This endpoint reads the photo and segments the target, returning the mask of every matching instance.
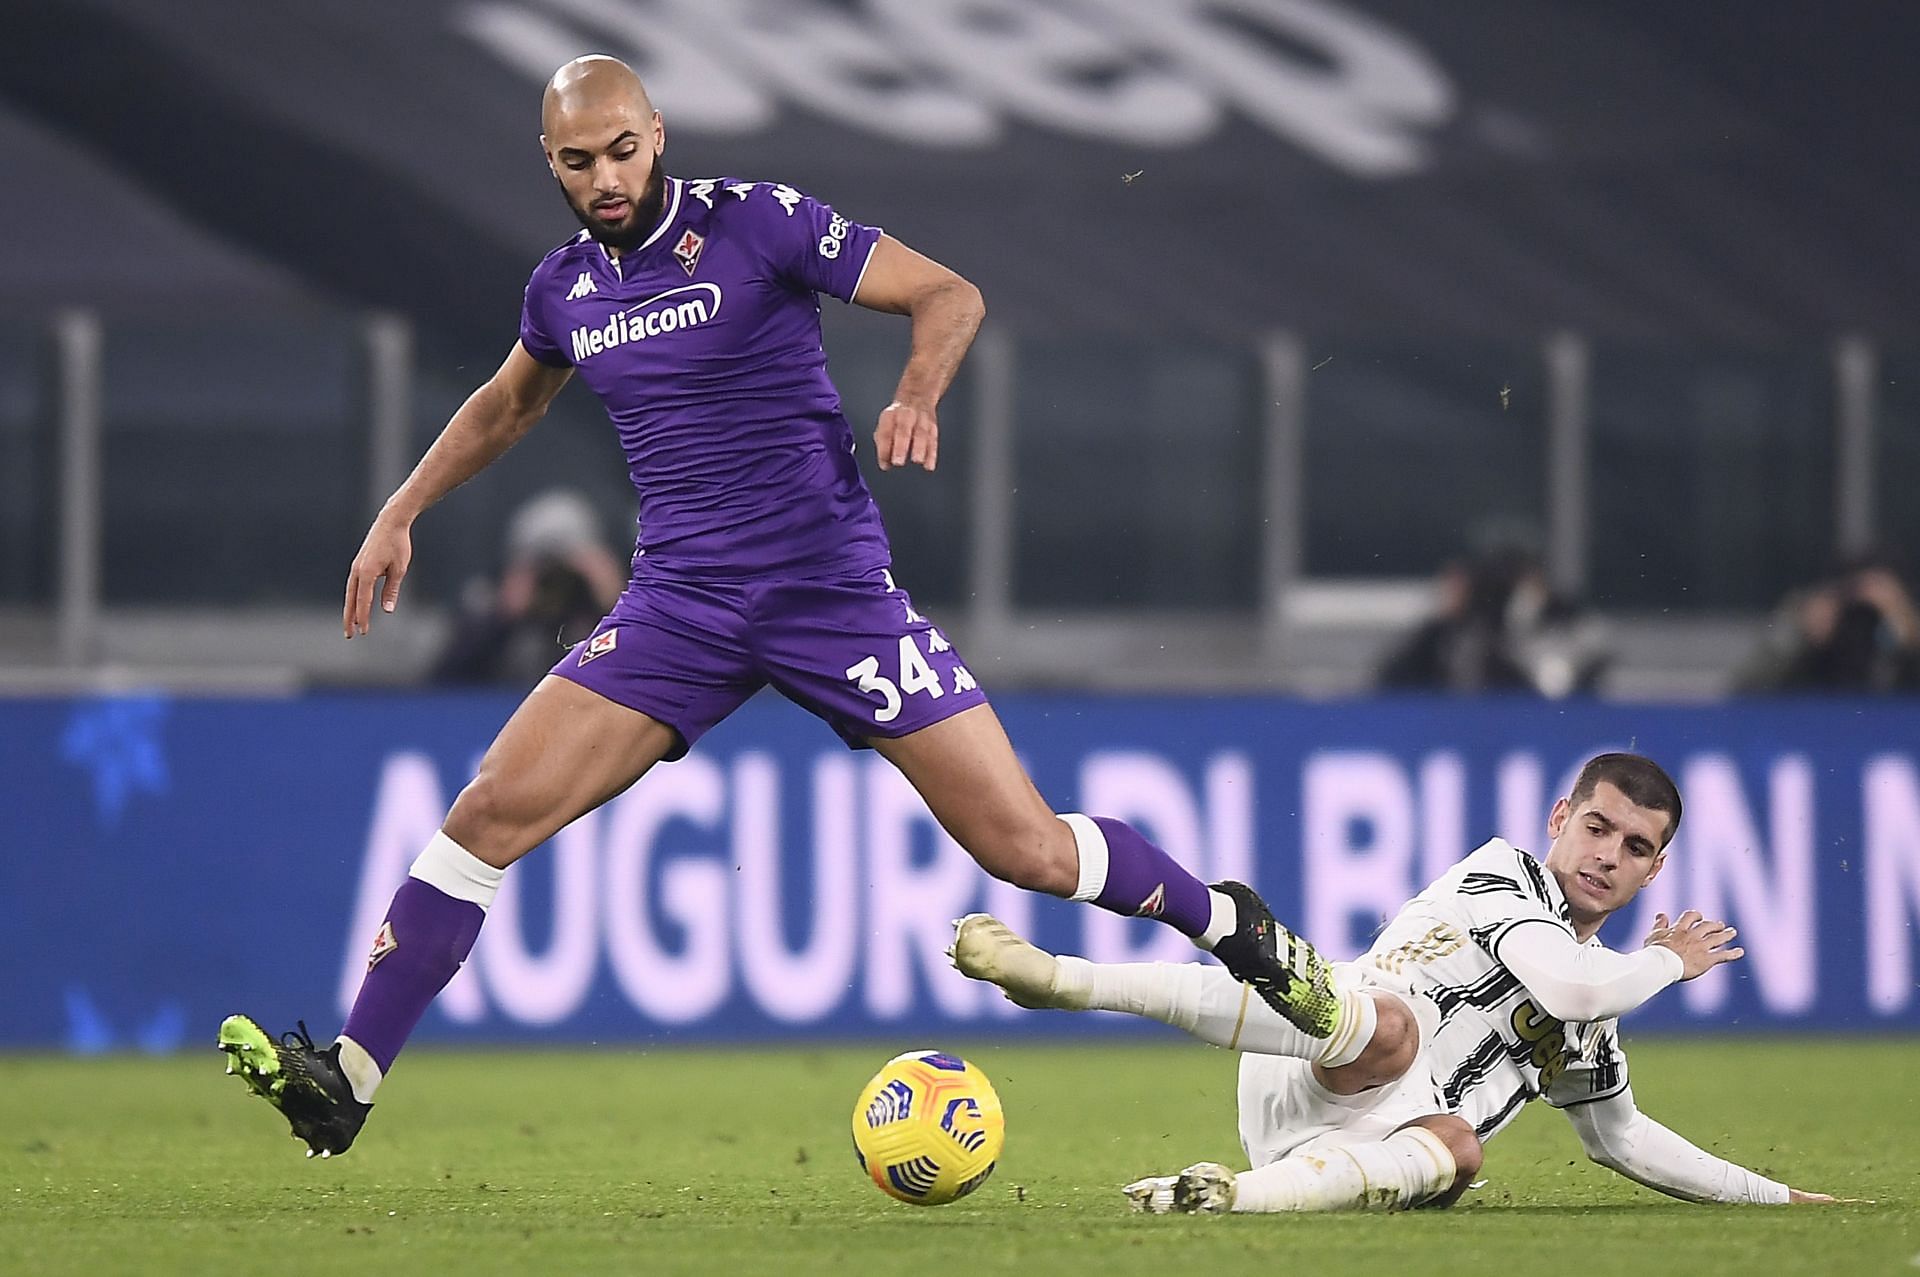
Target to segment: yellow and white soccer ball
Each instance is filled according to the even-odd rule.
[[[1004,1147],[1005,1125],[1000,1100],[983,1072],[955,1056],[935,1051],[914,1051],[892,1058],[861,1091],[852,1116],[853,1142],[862,1167],[877,1187],[895,1199],[917,1205],[939,1205],[965,1197],[989,1177]]]

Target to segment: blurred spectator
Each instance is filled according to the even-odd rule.
[[[556,663],[562,650],[587,637],[618,598],[628,579],[628,566],[605,545],[596,511],[583,495],[558,488],[532,498],[516,511],[508,526],[505,567],[497,583],[476,580],[468,587],[459,616],[429,676],[438,684],[505,683],[530,687]]]
[[[1380,688],[1462,692],[1513,691],[1556,697],[1592,691],[1608,663],[1602,630],[1596,618],[1578,602],[1552,591],[1539,559],[1530,549],[1500,544],[1443,566],[1438,578],[1436,612],[1386,658],[1377,677]]]
[[[1789,595],[1778,610],[1767,643],[1737,680],[1742,690],[1793,692],[1920,692],[1920,613],[1909,590],[1887,559],[1869,555],[1844,565],[1829,578]]]

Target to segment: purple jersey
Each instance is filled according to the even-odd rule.
[[[641,555],[635,569],[711,578],[858,573],[885,566],[891,560],[881,519],[856,465],[853,433],[826,370],[817,293],[851,301],[881,231],[843,219],[831,208],[783,184],[670,178],[662,221],[644,244],[615,260],[584,231],[542,260],[525,292],[519,341],[534,359],[554,367],[572,366],[602,401],[617,429],[639,498]]]

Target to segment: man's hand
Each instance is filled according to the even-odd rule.
[[[936,468],[938,444],[938,425],[932,406],[921,408],[896,400],[888,405],[880,415],[874,436],[879,467],[884,471],[918,462],[929,473]]]
[[[384,577],[386,582],[380,591],[382,611],[393,612],[398,602],[401,582],[408,571],[411,557],[410,523],[384,513],[375,520],[351,566],[346,586],[343,614],[343,633],[348,639],[367,633],[378,580]]]
[[[1734,961],[1744,956],[1744,950],[1738,947],[1726,948],[1738,933],[1723,921],[1707,920],[1697,911],[1689,910],[1671,925],[1663,912],[1657,915],[1645,945],[1667,947],[1683,959],[1683,980],[1691,980],[1721,964]]]

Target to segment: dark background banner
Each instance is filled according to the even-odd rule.
[[[1279,325],[1330,335],[1400,332],[1512,337],[1570,325],[1604,339],[1774,343],[1851,328],[1910,337],[1920,258],[1912,234],[1920,160],[1903,138],[1920,111],[1911,5],[1616,1],[1574,6],[1502,0],[1440,6],[1404,0],[861,0],[412,0],[336,0],[291,8],[225,0],[65,0],[10,12],[0,73],[0,229],[0,278],[28,282],[21,299],[43,304],[54,272],[69,303],[288,293],[403,310],[448,349],[498,357],[530,266],[573,229],[536,149],[539,84],[562,59],[596,49],[628,57],[649,79],[668,124],[671,171],[792,182],[948,261],[982,283],[996,318],[1020,328],[1230,336]]]

